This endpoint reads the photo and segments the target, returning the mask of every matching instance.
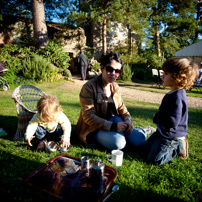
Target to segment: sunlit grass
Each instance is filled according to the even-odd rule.
[[[128,145],[124,150],[124,161],[122,167],[115,167],[119,173],[115,183],[120,186],[120,190],[112,196],[108,201],[147,201],[151,200],[160,201],[194,201],[202,187],[201,181],[202,175],[202,110],[193,109],[189,109],[189,123],[188,136],[190,148],[189,151],[189,158],[185,161],[181,161],[178,157],[171,162],[158,167],[146,164],[145,159],[144,151],[132,147]],[[28,147],[25,142],[16,142],[12,141],[17,125],[17,114],[14,102],[10,97],[14,87],[10,90],[5,92],[0,90],[0,127],[4,129],[9,135],[0,139],[0,192],[1,198],[5,197],[6,200],[17,201],[55,201],[55,198],[41,191],[31,188],[24,184],[23,180],[27,174],[34,170],[55,156],[61,154],[58,152],[49,154],[44,151],[38,151],[32,147]],[[98,146],[89,147],[81,143],[76,136],[76,125],[80,111],[79,97],[80,87],[76,87],[74,83],[66,81],[61,81],[57,83],[47,83],[37,84],[37,87],[44,91],[45,93],[55,95],[59,98],[60,104],[62,105],[64,112],[70,120],[72,125],[71,144],[71,149],[67,154],[81,158],[84,154],[95,159],[99,157],[106,165],[111,166],[110,162],[107,161],[106,156],[110,151],[102,147]],[[145,102],[136,101],[124,98],[125,103],[132,116],[134,126],[155,126],[152,121],[153,114],[158,110],[159,105]]]

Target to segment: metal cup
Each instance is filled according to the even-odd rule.
[[[90,168],[90,158],[86,156],[83,156],[81,159],[81,169],[84,169],[89,170]]]
[[[58,147],[57,143],[56,143],[53,141],[48,141],[50,142],[44,141],[46,151],[51,152],[53,152],[57,151]]]

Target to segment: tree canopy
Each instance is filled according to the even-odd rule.
[[[45,11],[46,21],[53,21],[54,19],[58,19],[65,24],[68,24],[76,27],[81,25],[82,22],[89,23],[93,21],[95,22],[99,22],[102,30],[103,50],[105,53],[106,49],[106,30],[109,22],[113,21],[117,21],[122,23],[132,31],[135,32],[138,38],[137,43],[138,51],[145,51],[145,54],[154,54],[161,58],[173,57],[175,51],[183,47],[191,44],[197,41],[202,31],[201,27],[202,27],[200,19],[202,13],[201,10],[201,0],[152,0],[127,0],[125,1],[119,0],[43,0]],[[9,1],[3,0],[0,3],[1,14],[6,14],[31,18],[31,0],[26,1],[18,0]],[[144,43],[144,49],[142,49],[141,43]]]

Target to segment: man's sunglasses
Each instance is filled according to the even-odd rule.
[[[106,67],[106,71],[112,73],[114,70],[115,72],[115,74],[118,75],[122,72],[121,71],[120,69],[114,69],[114,68],[110,66],[106,66],[105,69]]]

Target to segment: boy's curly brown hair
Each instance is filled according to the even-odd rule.
[[[177,81],[179,87],[181,87],[185,89],[188,89],[192,87],[195,80],[197,79],[198,75],[198,67],[196,64],[185,58],[172,58],[165,61],[162,67],[162,70],[166,73],[172,74],[172,78]]]
[[[57,120],[58,116],[58,114],[62,112],[62,108],[59,104],[57,97],[48,95],[46,95],[41,98],[40,99],[37,104],[37,109],[39,116],[43,121],[48,122],[55,122]]]

